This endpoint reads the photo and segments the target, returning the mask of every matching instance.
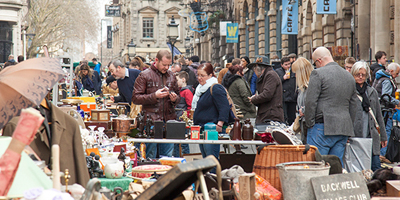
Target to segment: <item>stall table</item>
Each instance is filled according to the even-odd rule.
[[[260,140],[200,140],[180,139],[156,139],[136,138],[132,138],[128,139],[129,142],[142,143],[167,143],[186,144],[224,144],[241,145],[239,144],[246,145],[261,145],[266,144]]]

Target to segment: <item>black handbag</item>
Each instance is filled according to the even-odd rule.
[[[400,162],[400,126],[399,128],[398,123],[396,120],[396,125],[392,127],[391,132],[390,138],[388,140],[388,145],[385,157],[392,162]]]

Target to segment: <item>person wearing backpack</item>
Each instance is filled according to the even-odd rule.
[[[400,106],[400,101],[395,98],[395,93],[397,89],[397,85],[395,81],[396,77],[398,77],[400,70],[400,65],[396,63],[391,63],[386,70],[382,69],[376,72],[375,80],[372,87],[376,89],[381,100],[385,101],[391,104]],[[390,138],[393,124],[392,113],[391,111],[382,111],[383,115],[386,125],[386,129],[387,137]],[[383,147],[380,151],[381,155],[384,156],[386,155],[387,147]],[[392,142],[389,139],[388,143]]]
[[[214,74],[213,67],[210,63],[206,63],[199,66],[197,73],[198,73],[199,84],[195,92],[192,103],[192,110],[194,109],[193,121],[195,125],[201,126],[201,130],[204,130],[204,125],[209,122],[216,124],[216,131],[222,134],[223,130],[223,126],[228,123],[231,110],[227,96],[227,93],[224,87],[218,83],[217,79]],[[203,157],[210,155],[214,155],[217,159],[219,158],[220,146],[219,144],[200,144],[200,150]],[[212,95],[211,92],[211,85],[212,87]]]

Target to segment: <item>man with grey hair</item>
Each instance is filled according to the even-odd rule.
[[[131,102],[132,95],[134,86],[136,79],[141,71],[136,69],[132,69],[126,68],[124,64],[121,61],[117,60],[113,60],[109,66],[109,70],[111,74],[117,81],[118,86],[119,90],[120,98],[119,102],[126,102],[130,104]],[[129,107],[127,107],[129,112]]]
[[[346,71],[334,61],[330,52],[326,47],[318,47],[312,55],[312,59],[318,69],[313,70],[310,76],[309,85],[306,93],[305,104],[305,118],[306,126],[309,127],[307,134],[307,140],[308,144],[316,146],[322,155],[336,155],[342,160],[346,143],[349,137],[354,136],[353,123],[356,112],[356,102],[357,98],[355,81],[352,75]]]
[[[390,104],[400,106],[400,101],[395,98],[395,93],[397,89],[395,78],[399,76],[400,68],[399,64],[395,63],[390,63],[386,70],[382,69],[376,72],[375,79],[374,84],[373,82],[373,87],[377,90],[379,97],[383,98],[384,101],[389,102],[390,100]],[[392,112],[390,111],[382,111],[386,124],[386,131],[388,138],[390,138],[391,130],[391,129],[393,125],[392,116]],[[385,147],[381,149],[381,155],[384,156],[386,155],[387,147]]]

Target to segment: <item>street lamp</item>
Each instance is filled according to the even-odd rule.
[[[133,39],[131,39],[131,42],[127,45],[128,49],[128,55],[129,61],[131,60],[130,57],[134,57],[136,52],[136,44],[133,43]]]
[[[168,35],[167,37],[171,46],[172,60],[172,64],[174,61],[174,46],[176,42],[178,37],[179,37],[179,32],[178,28],[179,24],[176,24],[174,18],[173,14],[170,23],[167,25],[168,29]]]
[[[185,39],[185,49],[186,57],[189,57],[190,53],[190,39],[188,35]]]

